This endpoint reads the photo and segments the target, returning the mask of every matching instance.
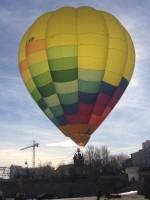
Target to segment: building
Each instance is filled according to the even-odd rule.
[[[137,167],[127,167],[125,170],[125,171],[128,176],[128,180],[131,182],[136,182],[134,181],[138,182],[139,180],[139,168]]]
[[[128,175],[129,182],[130,181],[134,181],[132,180],[139,181],[140,175],[139,171],[141,171],[141,169],[145,168],[149,168],[150,166],[150,140],[146,140],[146,141],[142,143],[142,149],[140,149],[140,150],[136,152],[131,154],[131,158],[126,161],[125,164],[125,170]]]
[[[27,172],[28,168],[23,168],[22,166],[12,165],[10,167],[10,179],[19,178],[19,177],[23,177],[27,176]]]
[[[59,176],[70,176],[71,169],[73,168],[73,164],[69,164],[67,165],[61,165],[56,169],[58,177]]]
[[[150,140],[146,140],[143,144],[142,142],[142,149],[139,150],[139,151],[132,154],[131,155],[132,164],[133,166],[141,168],[146,167],[150,167]]]

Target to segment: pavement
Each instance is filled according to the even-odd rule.
[[[110,200],[145,200],[144,196],[138,195],[131,195],[127,196],[123,196],[121,199],[119,198],[114,198],[116,199],[112,198]],[[81,198],[70,198],[60,199],[63,200],[97,200],[97,197],[85,197]],[[106,200],[108,199],[103,197],[101,198],[99,199],[101,200]]]

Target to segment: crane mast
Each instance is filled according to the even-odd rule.
[[[33,168],[35,168],[35,148],[39,146],[39,142],[38,144],[35,140],[33,140],[33,144],[29,146],[19,149],[21,150],[25,150],[31,148],[33,149],[33,161],[32,159],[33,164]]]

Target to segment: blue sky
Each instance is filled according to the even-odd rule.
[[[117,17],[130,33],[134,43],[136,51],[136,65],[133,77],[128,88],[120,101],[110,115],[93,135],[88,145],[107,145],[112,153],[125,153],[129,154],[139,149],[144,140],[149,139],[150,123],[150,86],[149,82],[150,78],[150,42],[149,38],[150,32],[150,11],[149,13],[150,4],[150,0],[128,0],[124,1],[120,0],[73,0],[35,0],[37,1],[29,0],[6,0],[0,2],[0,42],[1,46],[0,51],[0,166],[8,166],[12,164],[24,165],[26,159],[31,166],[32,160],[32,154],[31,150],[24,151],[18,151],[22,147],[31,144],[33,139],[39,142],[40,146],[37,151],[36,162],[43,163],[51,160],[56,165],[61,162],[67,162],[71,161],[72,156],[77,146],[67,138],[63,136],[46,117],[34,102],[28,93],[19,74],[18,65],[18,46],[21,38],[26,29],[30,26],[37,17],[45,12],[50,11],[65,6],[73,6],[77,7],[83,5],[88,5],[100,10],[104,10],[111,13]]]

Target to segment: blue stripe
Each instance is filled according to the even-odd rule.
[[[67,123],[67,121],[64,115],[56,117],[56,119],[59,123],[61,125],[66,125]]]
[[[77,103],[75,104],[70,104],[66,105],[62,104],[62,107],[65,114],[76,114],[78,110],[78,104]]]
[[[119,85],[120,89],[121,88],[124,92],[127,87],[129,83],[129,81],[123,77],[121,80],[120,84]]]
[[[106,82],[102,81],[100,85],[100,91],[99,89],[100,94],[101,92],[110,96],[114,96],[113,95],[117,87],[114,86]]]
[[[93,104],[97,101],[96,100],[98,93],[94,93],[96,94],[81,92],[79,90],[79,103]]]

